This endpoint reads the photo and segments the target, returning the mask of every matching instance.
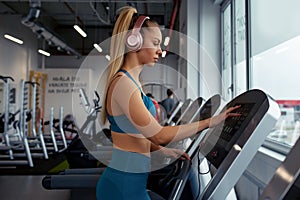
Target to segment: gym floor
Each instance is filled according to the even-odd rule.
[[[41,200],[39,199],[48,200],[70,200],[70,190],[47,190],[43,188],[41,182],[44,176],[40,175],[11,175],[7,176],[3,174],[0,178],[0,192],[2,200]]]

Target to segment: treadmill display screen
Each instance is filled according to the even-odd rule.
[[[242,133],[242,129],[240,129],[246,119],[250,119],[249,113],[250,113],[255,103],[244,103],[240,104],[236,104],[232,106],[240,105],[240,108],[237,109],[232,112],[237,113],[241,115],[237,117],[230,117],[225,120],[224,124],[215,128],[212,134],[213,134],[214,139],[212,141],[208,141],[209,144],[205,144],[204,152],[208,152],[206,157],[214,166],[218,168],[221,163],[224,159]],[[213,141],[216,141],[214,146],[213,144],[212,146]]]

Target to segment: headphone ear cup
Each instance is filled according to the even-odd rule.
[[[143,43],[143,39],[141,34],[139,33],[141,32],[138,32],[134,34],[132,33],[128,34],[126,38],[126,45],[129,51],[137,51],[141,49]]]
[[[147,16],[139,16],[139,17],[135,23],[134,27],[133,27],[132,31],[129,32],[126,38],[126,45],[129,51],[137,51],[141,49],[143,44],[143,38],[140,32],[140,30],[145,20],[150,18]]]

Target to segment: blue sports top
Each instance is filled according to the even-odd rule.
[[[117,132],[120,133],[133,133],[138,134],[140,133],[131,122],[125,114],[116,116],[113,116],[107,113],[107,117],[109,122],[110,122],[110,127],[111,131]],[[141,89],[137,83],[133,78],[126,70],[122,69],[121,69],[117,72],[122,72],[134,82],[138,88],[140,90],[142,99],[144,103],[144,104],[151,114],[154,116],[156,115],[156,110],[154,105],[151,99],[143,93]]]

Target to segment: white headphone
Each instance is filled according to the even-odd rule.
[[[126,45],[130,52],[131,51],[137,51],[141,49],[143,42],[143,38],[140,32],[140,30],[142,26],[146,19],[151,19],[147,16],[139,16],[134,26],[133,30],[129,32],[126,38]]]

